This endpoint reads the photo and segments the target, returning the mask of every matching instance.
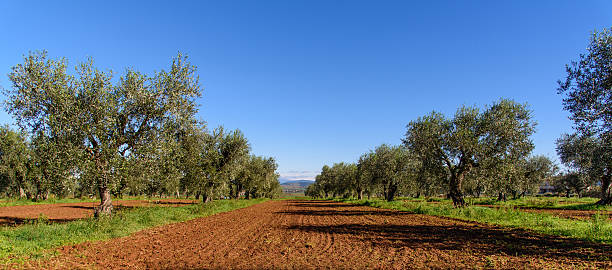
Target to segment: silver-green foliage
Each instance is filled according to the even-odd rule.
[[[100,70],[94,66],[93,60],[78,64],[73,73],[68,72],[66,59],[50,59],[46,52],[34,52],[24,57],[24,62],[13,67],[9,77],[12,83],[12,88],[3,90],[7,97],[6,108],[15,118],[19,126],[32,134],[41,134],[47,137],[66,152],[79,160],[79,177],[91,179],[90,183],[98,189],[102,198],[101,211],[106,212],[110,211],[110,193],[118,184],[120,168],[130,156],[148,146],[157,144],[165,127],[182,125],[188,122],[196,112],[195,100],[200,94],[200,88],[196,74],[196,68],[188,62],[186,57],[179,54],[172,62],[169,70],[163,70],[150,76],[129,68],[119,78],[115,78],[113,72]]]
[[[564,96],[563,102],[564,108],[570,113],[570,117],[574,122],[577,133],[573,135],[563,135],[557,142],[557,149],[562,161],[566,164],[586,174],[592,179],[600,180],[601,196],[600,204],[612,204],[612,27],[599,32],[595,31],[592,35],[586,53],[580,55],[580,60],[571,62],[566,68],[567,77],[559,82],[558,93]]]
[[[403,140],[405,146],[422,160],[424,164],[431,166],[425,169],[433,172],[440,171],[440,166],[446,171],[449,187],[449,195],[457,206],[464,206],[462,184],[467,175],[476,168],[485,169],[496,174],[492,179],[496,179],[500,184],[504,184],[516,175],[518,161],[527,157],[533,148],[533,144],[530,137],[535,132],[535,124],[531,119],[531,113],[526,104],[520,104],[511,100],[502,99],[485,108],[481,113],[480,108],[464,106],[458,109],[453,118],[447,118],[442,114],[435,112],[410,122],[407,126],[406,136]]]

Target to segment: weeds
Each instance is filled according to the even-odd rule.
[[[479,222],[510,227],[521,228],[531,230],[540,233],[563,236],[597,242],[612,243],[612,222],[610,222],[605,214],[596,214],[589,220],[577,220],[560,218],[547,213],[532,213],[521,211],[516,207],[511,205],[498,208],[493,208],[477,206],[469,206],[462,208],[455,208],[449,203],[433,204],[421,201],[396,201],[388,202],[380,200],[348,200],[338,199],[338,201],[380,208],[397,210],[429,215],[447,217]]]
[[[156,226],[185,221],[196,218],[246,207],[266,201],[268,199],[255,199],[251,200],[220,200],[205,204],[190,205],[178,207],[143,207],[120,211],[116,212],[113,216],[98,218],[92,218],[65,223],[55,223],[49,224],[48,218],[41,216],[33,222],[14,228],[6,227],[0,228],[0,264],[22,260],[24,257],[37,258],[43,255],[47,250],[64,245],[73,244],[89,241],[97,241],[126,236],[137,231]]]

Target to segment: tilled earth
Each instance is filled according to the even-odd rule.
[[[87,243],[59,248],[59,255],[44,261],[33,261],[31,266],[40,268],[157,269],[330,269],[406,269],[423,268],[450,269],[509,268],[513,269],[534,268],[612,268],[611,258],[612,246],[531,233],[523,230],[498,228],[477,223],[326,201],[271,201],[246,208],[180,223],[155,228],[139,232],[127,237],[101,242]]]
[[[81,203],[68,203],[48,204],[34,205],[12,206],[0,207],[0,226],[13,226],[23,224],[43,216],[51,222],[65,222],[90,217],[94,214],[94,207],[100,204],[97,202],[83,202]],[[169,200],[147,201],[143,200],[125,200],[113,201],[114,207],[119,209],[137,207],[157,205],[174,206],[197,203],[192,200],[171,199]]]

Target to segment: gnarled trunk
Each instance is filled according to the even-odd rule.
[[[599,201],[596,203],[599,205],[608,205],[612,204],[612,175],[603,175],[601,181],[601,197]]]
[[[391,200],[392,202],[397,192],[398,186],[394,184],[390,184],[385,195],[386,195],[386,197],[385,199],[390,202]]]
[[[209,196],[208,194],[204,194],[203,193],[202,198],[203,203],[207,203],[212,201],[212,196]]]
[[[449,196],[453,201],[454,206],[457,207],[464,207],[466,204],[464,200],[462,190],[461,192],[462,186],[462,182],[464,178],[464,174],[465,173],[461,172],[460,173],[452,174],[449,183]]]
[[[112,204],[112,200],[110,190],[106,185],[99,185],[98,189],[99,191],[101,203],[100,204],[95,210],[94,215],[95,217],[99,217],[103,215],[110,215],[112,212],[113,208]]]
[[[22,198],[26,197],[26,194],[24,189],[22,188],[24,187],[19,187],[20,199],[24,199]]]

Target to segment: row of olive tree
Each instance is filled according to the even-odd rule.
[[[195,100],[201,93],[196,68],[180,54],[173,60],[169,70],[161,70],[151,77],[129,68],[117,79],[112,71],[102,71],[94,67],[92,60],[78,65],[73,73],[68,72],[66,59],[50,59],[45,52],[34,52],[26,56],[23,63],[13,67],[9,77],[13,87],[2,90],[7,98],[5,107],[15,118],[17,124],[22,132],[18,133],[6,128],[1,129],[0,170],[2,181],[0,191],[10,195],[17,194],[33,198],[43,198],[50,192],[61,195],[78,190],[99,195],[101,203],[95,213],[110,213],[112,209],[112,195],[133,194],[192,194],[206,201],[232,195],[237,197],[245,192],[244,187],[250,187],[247,197],[260,196],[274,196],[280,192],[275,162],[272,158],[250,157],[248,141],[240,131],[226,132],[220,127],[209,133],[201,122],[194,120],[197,110]],[[238,177],[253,179],[256,184]],[[266,164],[262,170],[262,159]]]
[[[445,193],[451,198],[456,206],[465,206],[464,194],[467,190],[471,195],[494,194],[503,200],[508,193],[518,196],[534,192],[543,181],[552,174],[553,164],[549,159],[543,156],[529,157],[534,145],[530,138],[534,131],[535,124],[531,119],[531,113],[526,104],[520,104],[510,100],[502,99],[482,110],[476,107],[463,107],[458,110],[453,118],[448,118],[440,113],[434,112],[410,122],[401,146],[391,146],[383,145],[360,157],[358,165],[339,163],[331,167],[325,166],[313,186],[307,190],[309,196],[352,196],[355,192],[360,199],[363,192],[380,195],[390,202],[399,194],[418,196]]]
[[[476,107],[464,107],[458,110],[454,118],[449,119],[439,113],[434,112],[409,123],[407,132],[403,142],[412,161],[400,167],[404,178],[410,180],[408,186],[417,189],[417,193],[445,190],[456,206],[464,205],[463,195],[465,191],[474,194],[497,192],[499,199],[504,199],[507,193],[522,194],[535,189],[543,179],[551,176],[557,169],[548,158],[540,156],[525,159],[534,147],[529,137],[533,134],[535,125],[530,119],[530,111],[523,105],[506,100],[502,100],[481,112]],[[579,195],[582,191],[599,189],[600,197],[598,204],[612,204],[612,28],[592,33],[586,54],[580,54],[580,60],[566,66],[567,77],[559,83],[558,93],[564,95],[563,101],[564,109],[570,112],[570,118],[575,124],[573,134],[563,134],[557,141],[557,152],[561,161],[566,167],[565,172],[550,179],[558,192],[564,192],[568,197],[573,190]],[[359,182],[365,179],[376,179],[361,176],[366,175],[382,175],[376,172],[358,170],[355,191],[378,186],[385,198],[389,199],[389,190],[393,194],[395,180],[387,180],[390,186],[382,186],[380,181]],[[323,174],[334,176],[333,172],[326,172],[330,167],[325,167],[320,180],[307,191],[313,196],[327,195],[332,188],[329,183],[338,182]],[[366,156],[360,159],[358,168],[367,168]],[[412,174],[404,170],[412,166],[418,167]],[[367,155],[376,156],[375,151]]]
[[[360,200],[365,193],[369,197],[373,195],[381,196],[388,200],[393,200],[394,197],[404,189],[409,178],[413,178],[414,167],[418,165],[416,161],[404,147],[396,146],[381,145],[374,150],[361,156],[357,164],[341,163],[337,163],[330,167],[326,165],[322,168],[322,172],[316,177],[315,183],[307,188],[306,195],[316,197],[340,196],[344,197],[357,196]]]

